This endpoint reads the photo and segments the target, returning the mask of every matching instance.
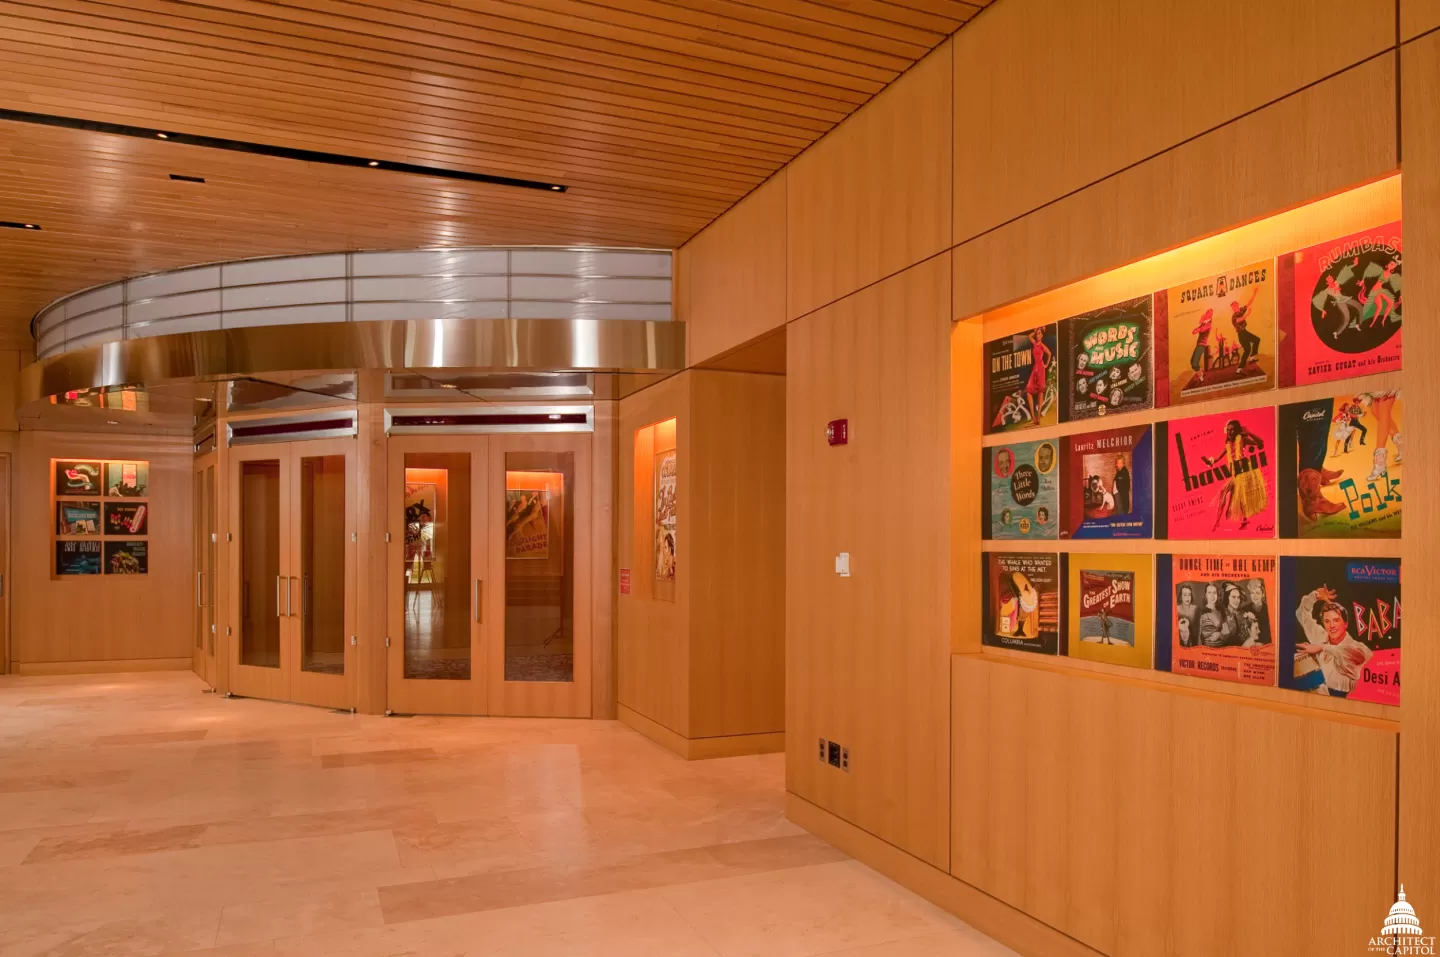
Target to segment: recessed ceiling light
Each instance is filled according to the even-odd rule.
[[[450,389],[458,389],[458,386],[452,383],[440,383],[441,388]]]
[[[38,231],[42,228],[38,224],[21,222],[4,221],[0,221],[0,228],[4,228],[21,229]]]
[[[554,191],[559,191],[563,189],[563,187],[559,185],[552,185],[551,188]]]
[[[117,426],[121,425],[120,421],[116,420],[107,420],[107,424],[113,426]]]
[[[553,413],[548,416],[549,420],[557,421],[562,419],[562,415],[557,413]]]
[[[168,134],[161,132],[156,133],[157,138],[164,139],[169,139]]]
[[[372,160],[368,162],[368,166],[375,167],[379,166],[379,162]]]

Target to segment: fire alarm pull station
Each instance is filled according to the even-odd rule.
[[[827,423],[826,438],[830,446],[848,445],[848,419],[838,419]]]

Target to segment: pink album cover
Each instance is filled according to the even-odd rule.
[[[1166,536],[1172,539],[1268,539],[1276,536],[1276,411],[1271,407],[1175,420],[1168,425],[1165,516]]]
[[[1280,318],[1286,337],[1281,386],[1337,380],[1401,369],[1402,331],[1402,223],[1394,222],[1282,255],[1277,259],[1280,287]]]

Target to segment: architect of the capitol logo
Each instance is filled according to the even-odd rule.
[[[1391,908],[1379,935],[1370,940],[1369,952],[1388,955],[1435,955],[1435,936],[1425,937],[1414,908],[1407,902],[1402,883],[1396,902]]]

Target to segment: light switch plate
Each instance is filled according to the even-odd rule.
[[[848,552],[840,552],[835,559],[835,572],[839,577],[851,577],[850,564],[850,556]]]

